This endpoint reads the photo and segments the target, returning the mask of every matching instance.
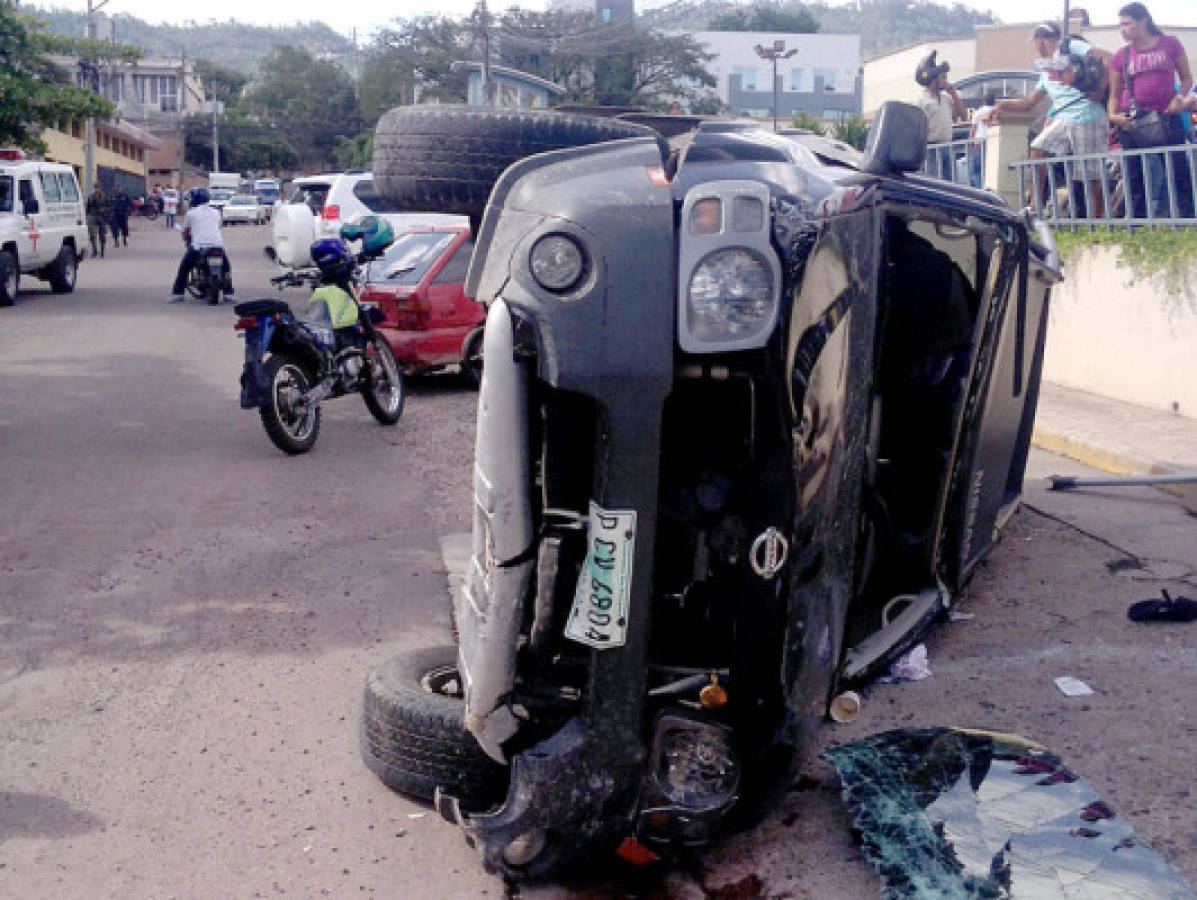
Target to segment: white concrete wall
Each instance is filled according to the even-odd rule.
[[[738,67],[755,69],[756,90],[769,91],[772,74],[772,63],[759,57],[753,49],[757,43],[770,48],[776,39],[784,40],[786,49],[796,48],[797,52],[792,58],[778,61],[777,71],[783,92],[791,89],[791,69],[802,69],[802,90],[808,92],[813,89],[815,68],[835,70],[835,93],[853,95],[855,90],[860,61],[860,36],[855,34],[779,34],[772,32],[706,32],[685,32],[716,57],[706,67],[717,79],[716,93],[725,104],[729,102],[729,78]]]
[[[1180,294],[1169,291],[1161,276],[1140,279],[1117,265],[1118,251],[1114,246],[1084,248],[1066,268],[1066,279],[1052,293],[1043,378],[1051,382],[1151,408],[1178,412],[1183,416],[1197,420],[1197,365],[1192,364],[1197,341],[1197,263],[1190,265],[1188,282]]]
[[[949,80],[954,82],[975,72],[976,42],[974,37],[948,40],[939,40],[912,45],[885,55],[866,60],[862,67],[862,107],[864,116],[870,119],[882,102],[889,100],[915,102],[923,89],[914,81],[915,69],[920,61],[933,50],[938,51],[938,61],[948,61],[950,65]]]

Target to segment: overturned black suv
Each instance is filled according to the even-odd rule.
[[[512,880],[543,880],[634,838],[655,851],[709,841],[735,808],[761,796],[778,759],[797,765],[836,691],[876,676],[947,611],[1016,508],[1029,446],[1042,363],[1049,288],[1059,279],[1059,261],[1048,229],[990,194],[916,176],[925,149],[925,121],[919,110],[896,103],[882,107],[864,154],[810,135],[776,135],[742,123],[662,119],[643,124],[525,111],[406,107],[384,116],[375,138],[375,176],[393,204],[472,215],[478,229],[467,292],[489,307],[478,413],[472,563],[453,611],[459,642],[392,658],[367,677],[361,744],[366,763],[391,786],[434,803],[481,850],[486,867]]]

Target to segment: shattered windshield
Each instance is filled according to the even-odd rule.
[[[1053,753],[1015,736],[960,729],[927,728],[891,731],[826,751],[823,755],[837,770],[868,860],[882,877],[884,900],[909,897],[1062,898],[1114,897],[1139,898],[1187,898],[1195,896],[1181,874],[1138,838],[1132,828]]]

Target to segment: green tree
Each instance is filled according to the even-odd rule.
[[[206,99],[223,102],[227,105],[238,101],[248,80],[246,76],[239,72],[205,59],[196,59],[195,68],[204,86]]]
[[[261,68],[261,83],[248,99],[248,107],[262,123],[275,126],[298,156],[301,164],[320,167],[334,165],[333,149],[339,137],[357,135],[362,129],[354,85],[346,72],[333,62],[315,58],[305,48],[281,47],[270,52],[263,61]]]
[[[798,34],[815,33],[819,31],[819,22],[807,10],[800,7],[788,9],[772,6],[757,5],[748,9],[740,8],[729,10],[713,18],[708,26],[711,31],[733,31],[766,32]]]
[[[792,128],[807,130],[819,135],[824,135],[827,131],[821,122],[804,111],[800,110],[793,115],[791,122]]]
[[[465,102],[467,78],[465,73],[451,71],[452,62],[464,58],[468,49],[468,34],[463,23],[444,17],[425,16],[406,20],[396,20],[391,27],[381,30],[366,55],[359,84],[361,114],[365,122],[373,124],[383,112],[394,106],[422,101]]]
[[[44,152],[45,147],[39,136],[40,129],[66,120],[93,117],[107,119],[115,108],[96,93],[73,85],[70,73],[46,57],[50,53],[74,53],[89,61],[105,58],[136,58],[135,48],[95,41],[76,40],[49,34],[38,20],[18,12],[13,0],[0,0],[0,144],[16,145],[38,152]]]
[[[850,145],[859,150],[863,150],[866,144],[869,128],[868,124],[860,117],[855,115],[850,115],[833,123],[831,130],[831,136]]]

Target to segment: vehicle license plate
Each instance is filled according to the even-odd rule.
[[[635,540],[636,512],[632,510],[606,511],[591,501],[590,505],[587,554],[581,569],[570,614],[564,630],[566,638],[599,649],[623,646],[625,642]]]

